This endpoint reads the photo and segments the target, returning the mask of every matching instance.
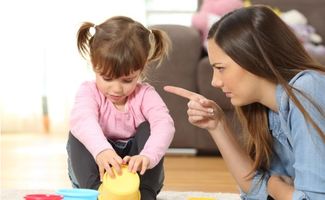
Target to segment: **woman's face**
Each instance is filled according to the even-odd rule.
[[[234,106],[241,106],[260,101],[262,92],[261,91],[264,80],[261,78],[249,72],[240,66],[236,63],[227,55],[223,51],[211,38],[208,42],[208,51],[209,59],[210,63],[213,68],[213,77],[211,83],[213,87],[220,88],[231,101]]]

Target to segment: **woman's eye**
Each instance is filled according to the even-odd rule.
[[[222,67],[216,67],[215,65],[214,69],[219,70],[217,71],[221,72],[226,68]]]
[[[220,72],[224,70],[224,68],[223,67],[219,67],[218,69]]]

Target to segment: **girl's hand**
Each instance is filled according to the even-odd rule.
[[[101,182],[105,171],[106,171],[112,179],[113,177],[114,179],[115,175],[111,167],[112,166],[118,174],[121,174],[121,165],[123,161],[122,159],[114,150],[110,149],[106,149],[98,154],[96,158],[96,162],[99,168],[100,178]]]
[[[136,155],[134,156],[125,156],[123,159],[123,164],[128,164],[128,170],[133,173],[137,173],[135,172],[140,171],[140,174],[143,175],[147,169],[150,163],[150,161],[148,157],[141,155]]]
[[[198,127],[203,128],[208,130],[212,130],[217,128],[219,124],[224,118],[224,114],[222,110],[214,101],[206,99],[205,97],[196,93],[187,90],[182,88],[171,86],[165,86],[164,89],[166,91],[177,95],[186,98],[190,100],[188,103],[188,112],[187,110],[188,118],[189,122],[194,125]]]

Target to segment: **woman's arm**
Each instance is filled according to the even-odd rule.
[[[244,151],[234,135],[234,133],[229,128],[229,126],[225,120],[223,112],[218,111],[218,117],[210,119],[217,121],[216,126],[211,128],[207,129],[212,137],[217,146],[230,172],[234,178],[241,189],[242,190],[247,193],[250,190],[252,181],[252,176],[248,176],[252,169],[252,161],[245,151]],[[201,100],[201,105],[206,108],[211,106],[214,110],[218,107],[215,102],[208,100]],[[189,105],[189,110],[192,109]]]
[[[280,99],[279,106],[279,116],[283,124],[282,125],[284,131],[283,135],[286,139],[283,143],[287,152],[283,152],[283,155],[287,154],[287,157],[292,158],[282,164],[286,164],[287,173],[291,176],[295,176],[292,179],[292,183],[283,177],[271,176],[268,185],[268,190],[271,196],[277,199],[292,199],[296,200],[301,199],[325,199],[325,188],[324,184],[325,180],[325,145],[324,141],[314,127],[305,118],[303,114],[287,95],[284,92]],[[325,131],[325,117],[320,113],[325,111],[325,95],[322,91],[325,85],[325,78],[316,72],[304,71],[289,82],[305,95],[312,99],[315,104],[319,106],[319,110],[304,96],[300,92],[294,91],[297,98],[304,108],[309,114],[314,121],[324,133]],[[281,151],[277,153],[281,156]]]
[[[224,159],[229,170],[240,187],[244,192],[248,192],[250,190],[252,182],[252,176],[246,177],[251,172],[252,168],[252,161],[250,158],[241,147],[239,143],[236,139],[226,122],[224,114],[220,107],[213,101],[207,99],[201,95],[191,92],[182,88],[175,87],[169,86],[165,86],[165,91],[181,96],[190,100],[188,104],[188,108],[189,122],[198,127],[203,128],[208,130],[218,147],[220,152]]]

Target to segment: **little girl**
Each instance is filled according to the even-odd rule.
[[[99,25],[88,22],[83,23],[79,29],[77,36],[77,42],[78,50],[84,58],[89,57],[96,76],[95,80],[84,82],[80,87],[76,96],[70,119],[70,131],[67,146],[68,154],[69,176],[75,188],[85,188],[98,189],[105,171],[112,177],[116,176],[110,167],[113,167],[119,175],[123,164],[128,164],[129,171],[140,174],[140,190],[142,199],[148,200],[155,199],[162,187],[164,179],[163,162],[163,157],[173,138],[175,130],[173,121],[165,104],[153,87],[146,83],[141,83],[140,80],[145,71],[147,65],[153,61],[161,61],[167,54],[169,47],[169,39],[165,33],[155,29],[149,30],[139,23],[127,17],[119,16],[111,18]]]

